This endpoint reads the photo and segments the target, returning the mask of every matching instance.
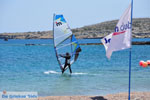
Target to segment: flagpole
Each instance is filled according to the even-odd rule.
[[[129,87],[128,96],[128,100],[130,100],[130,93],[131,81],[131,49],[130,47],[129,54]]]
[[[130,47],[129,52],[129,87],[128,96],[128,100],[130,100],[130,94],[131,90],[130,92],[131,84],[131,51],[132,49]],[[133,7],[133,0],[131,0],[131,34],[132,32],[132,21]],[[131,47],[132,45],[132,33],[131,35]]]

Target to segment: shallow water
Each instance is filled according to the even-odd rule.
[[[73,64],[72,67],[73,74],[70,76],[68,69],[63,76],[61,73],[54,52],[53,45],[32,46],[16,45],[0,45],[0,91],[6,90],[7,91],[37,91],[40,96],[57,95],[103,95],[112,93],[123,92],[128,92],[128,76],[129,50],[125,50],[113,53],[111,60],[107,60],[105,56],[105,51],[103,45],[87,45],[81,46],[82,50],[79,57],[78,61]],[[150,91],[150,67],[146,68],[141,68],[139,65],[139,61],[142,60],[147,61],[145,60],[150,60],[150,45],[132,45],[132,72],[131,87],[131,91]],[[0,44],[22,44],[30,43],[45,44],[52,43],[52,40],[49,42],[47,38],[46,40],[10,40],[6,43],[6,42]],[[97,42],[98,40],[94,41],[92,42]],[[83,40],[78,40],[81,42]],[[91,40],[86,40],[89,42]]]

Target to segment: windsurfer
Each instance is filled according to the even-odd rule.
[[[63,69],[62,70],[62,75],[64,72],[66,67],[68,66],[71,74],[72,72],[71,68],[70,59],[71,57],[69,53],[67,51],[66,55],[60,55],[62,54],[58,55],[64,58],[65,58],[65,64]]]

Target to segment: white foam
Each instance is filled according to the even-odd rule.
[[[75,72],[77,73],[71,73],[74,75],[86,75],[88,73],[84,73],[80,72],[81,73]]]
[[[45,71],[44,74],[61,74],[61,72],[58,72],[51,70],[47,71]],[[71,74],[73,75],[87,75],[87,73],[77,72],[73,73]]]
[[[49,71],[45,71],[44,74],[58,74],[60,73],[52,70]]]

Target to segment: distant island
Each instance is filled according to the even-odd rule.
[[[74,33],[77,38],[101,38],[111,33],[112,32],[114,32],[115,27],[118,21],[119,20],[114,20],[112,21],[108,21],[92,25],[86,26],[80,28],[72,29],[73,35]],[[20,32],[16,33],[0,33],[0,39],[46,39],[53,38],[53,36],[52,31],[39,31],[37,32],[28,32],[18,33]],[[134,18],[133,21],[132,36],[135,38],[150,38],[150,18]]]

